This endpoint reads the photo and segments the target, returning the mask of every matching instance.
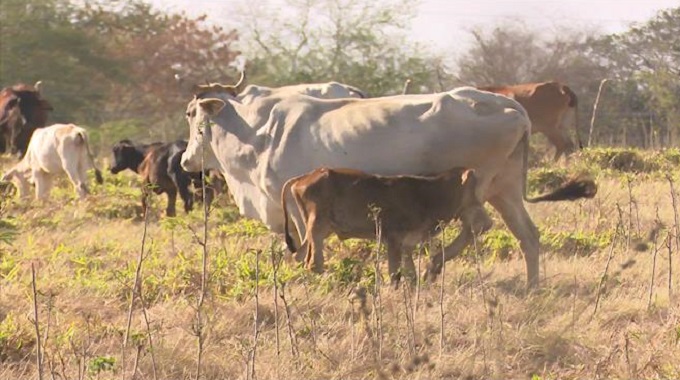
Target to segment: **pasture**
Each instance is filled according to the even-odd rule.
[[[517,243],[493,211],[494,228],[478,240],[478,250],[468,249],[463,257],[449,262],[436,282],[390,290],[384,253],[376,256],[377,242],[329,239],[326,274],[315,275],[281,258],[285,248],[282,237],[268,232],[261,223],[243,219],[224,193],[209,212],[206,250],[202,206],[169,219],[162,214],[165,197],[152,197],[153,210],[146,221],[141,215],[139,180],[133,173],[106,174],[103,185],[92,184],[93,196],[78,202],[67,180],[60,181],[51,199],[43,204],[2,196],[0,211],[0,379],[36,379],[38,326],[44,379],[195,379],[199,368],[203,379],[426,379],[435,378],[466,379],[680,379],[680,325],[678,233],[680,151],[673,150],[649,152],[597,148],[574,155],[567,166],[535,161],[529,175],[529,189],[533,194],[562,181],[568,173],[589,173],[600,187],[594,200],[526,205],[541,232],[541,284],[539,290],[526,295],[526,270]],[[441,241],[454,237],[455,223],[423,250],[422,269],[430,256],[441,253]],[[5,171],[13,161],[3,156],[0,171]],[[36,303],[32,291],[32,267],[35,271]]]

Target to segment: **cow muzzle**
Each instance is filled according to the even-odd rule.
[[[194,165],[185,152],[182,155],[180,163],[182,169],[188,172],[193,172],[198,171],[201,169],[199,168],[195,168]]]

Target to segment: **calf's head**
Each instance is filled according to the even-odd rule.
[[[124,139],[114,145],[112,149],[114,160],[113,164],[109,169],[112,174],[116,174],[126,169],[130,169],[136,172],[143,159],[143,154],[134,146],[130,140]]]
[[[474,170],[467,170],[462,173],[461,180],[460,199],[461,203],[457,213],[463,223],[464,226],[469,226],[476,233],[483,233],[492,227],[492,221],[486,212],[478,194],[478,181]]]

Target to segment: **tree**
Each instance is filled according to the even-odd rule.
[[[607,69],[608,77],[615,79],[610,89],[615,103],[615,112],[622,115],[627,115],[634,120],[636,134],[635,139],[627,138],[626,142],[644,146],[649,146],[651,129],[655,127],[660,135],[659,142],[665,145],[676,145],[680,131],[680,125],[677,121],[680,116],[680,107],[677,100],[680,94],[680,7],[661,11],[653,18],[641,25],[634,25],[626,32],[592,39],[589,43],[589,48],[586,53],[601,63]]]
[[[458,85],[497,85],[556,80],[567,82],[572,86],[591,82],[595,73],[602,72],[597,63],[580,54],[589,34],[581,32],[562,30],[549,38],[542,37],[539,31],[530,29],[524,24],[515,22],[495,27],[491,32],[477,27],[471,31],[474,41],[472,47],[456,61],[458,69],[454,76]]]
[[[438,58],[420,46],[407,41],[407,24],[413,16],[414,0],[394,0],[375,2],[355,0],[292,0],[287,11],[274,14],[263,2],[257,2],[258,8],[251,8],[243,12],[240,19],[245,40],[255,42],[243,48],[247,57],[251,82],[275,86],[296,83],[334,80],[357,86],[373,96],[400,93],[406,79],[410,78],[419,91],[433,91],[435,82],[432,61]]]
[[[226,69],[240,53],[231,47],[238,37],[235,31],[225,32],[222,28],[206,25],[206,16],[191,18],[184,14],[165,14],[155,10],[150,5],[138,0],[86,5],[79,13],[77,24],[91,33],[107,36],[107,51],[110,56],[123,63],[127,73],[125,80],[112,83],[109,92],[110,101],[99,112],[101,122],[118,119],[143,119],[147,125],[148,135],[160,137],[166,140],[180,137],[186,133],[183,124],[183,113],[190,94],[186,91],[187,87],[204,80],[230,79]]]
[[[71,17],[76,11],[75,7],[65,0],[3,0],[0,4],[0,81],[4,87],[20,82],[32,84],[39,80],[43,81],[45,94],[55,108],[51,121],[72,121],[81,119],[83,109],[104,98],[106,78],[120,78],[123,74],[115,60],[107,57],[102,38],[85,33],[74,24]]]

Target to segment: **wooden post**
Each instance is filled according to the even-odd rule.
[[[606,78],[601,80],[596,98],[596,99],[593,106],[593,111],[591,119],[590,124],[588,139],[588,147],[590,147],[592,142],[593,142],[592,137],[594,129],[594,124],[595,118],[601,95],[603,89],[604,83],[608,81]]]

